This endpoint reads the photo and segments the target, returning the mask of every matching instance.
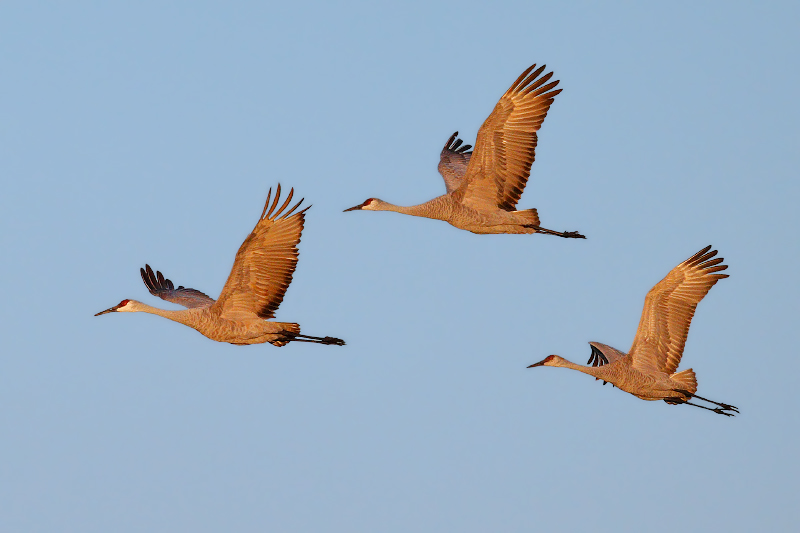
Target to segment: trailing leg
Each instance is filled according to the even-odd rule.
[[[585,239],[586,237],[576,231],[564,232],[559,232],[547,229],[537,225],[531,224],[526,224],[525,227],[531,228],[535,230],[540,233],[557,236],[564,238],[580,238]]]
[[[681,404],[689,405],[715,412],[715,413],[720,414],[731,417],[734,416],[734,413],[729,413],[721,408],[711,408],[689,402],[690,401],[682,401],[670,402],[666,400],[666,402],[674,405]]]
[[[720,414],[725,414],[729,416],[734,416],[728,413],[724,413],[721,411],[731,411],[738,414],[739,412],[738,408],[734,406],[727,404],[713,401],[700,396],[685,390],[677,390],[675,391],[685,395],[689,398],[695,398],[719,406],[716,409],[712,408],[703,407],[696,404],[692,404],[687,401],[686,404],[693,405],[717,412]],[[668,401],[667,403],[673,403]],[[677,403],[683,403],[678,401]]]
[[[341,346],[346,345],[344,341],[340,339],[328,336],[324,337],[317,337],[300,334],[296,334],[292,335],[287,335],[285,340],[288,342],[307,342],[323,344],[330,345],[336,345]]]
[[[739,411],[737,407],[727,404],[713,401],[699,396],[695,394],[693,396],[698,399],[717,405],[724,410],[728,410],[735,411],[737,414]]]

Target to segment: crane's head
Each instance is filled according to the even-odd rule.
[[[130,312],[134,311],[133,306],[133,300],[125,299],[117,305],[113,307],[98,313],[94,315],[97,316],[112,312]]]
[[[532,365],[528,366],[528,368],[543,366],[564,366],[561,364],[564,360],[560,356],[556,355],[550,355],[541,361]]]
[[[353,207],[344,210],[344,212],[356,210],[378,210],[381,200],[374,198],[369,198],[363,203]]]

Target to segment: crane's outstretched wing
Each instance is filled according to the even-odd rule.
[[[646,297],[643,312],[637,332],[630,351],[633,366],[643,370],[666,372],[670,374],[674,373],[680,362],[691,322],[697,305],[716,282],[729,276],[716,273],[728,268],[722,264],[723,258],[711,259],[717,254],[716,250],[708,252],[712,246],[707,246],[676,267],[662,280],[651,289]]]
[[[607,364],[611,364],[621,359],[627,355],[605,344],[594,342],[589,342],[591,349],[591,354],[587,364],[593,367],[603,366]],[[607,383],[604,379],[603,386]],[[594,379],[598,380],[601,378],[596,378]]]
[[[589,342],[591,349],[591,354],[587,364],[588,364],[594,367],[602,366],[613,363],[627,355],[611,347],[601,343],[593,342]]]
[[[256,316],[263,319],[273,318],[275,312],[281,303],[285,293],[292,280],[298,258],[297,244],[299,243],[304,223],[304,213],[310,206],[292,215],[302,202],[302,199],[287,211],[285,211],[293,196],[293,188],[283,204],[276,210],[282,189],[278,184],[275,199],[270,207],[271,188],[260,219],[251,234],[246,238],[238,251],[229,277],[212,311],[220,312],[223,318],[252,318]]]
[[[462,146],[463,141],[457,137],[459,132],[457,130],[448,140],[441,152],[438,170],[444,179],[447,191],[449,193],[458,188],[461,184],[465,175],[472,152],[470,149],[472,145],[465,144]]]
[[[605,344],[594,342],[589,342],[591,349],[591,354],[587,364],[593,367],[603,366],[607,364],[611,364],[621,359],[627,355]],[[604,380],[603,385],[608,383]],[[600,378],[595,378],[596,380],[600,380]]]
[[[140,269],[141,276],[150,293],[166,301],[181,305],[188,308],[198,308],[209,307],[215,303],[215,300],[203,293],[197,290],[180,286],[176,289],[171,280],[165,278],[159,270],[155,274],[151,267],[146,264],[146,267]]]
[[[535,64],[526,70],[522,74],[499,100],[493,111],[480,128],[464,181],[459,190],[462,195],[461,200],[465,205],[480,210],[493,210],[498,208],[513,211],[526,185],[535,156],[535,149],[537,145],[537,134],[555,97],[562,89],[552,90],[560,81],[547,83],[552,76],[552,72],[540,77],[545,68],[544,64],[534,71]]]

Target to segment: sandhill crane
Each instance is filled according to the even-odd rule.
[[[479,234],[511,233],[516,234],[543,233],[568,238],[586,238],[577,232],[557,232],[541,227],[536,209],[516,210],[516,205],[527,183],[538,140],[537,133],[555,97],[562,89],[552,90],[559,82],[548,82],[553,73],[539,77],[546,67],[543,65],[534,71],[535,63],[521,75],[501,98],[478,132],[474,153],[469,151],[470,145],[462,146],[457,132],[451,136],[441,153],[438,169],[445,181],[447,193],[423,204],[407,207],[393,205],[376,198],[369,198],[365,202],[344,211],[362,210],[389,211],[446,221],[455,227]]]
[[[154,273],[149,265],[140,270],[143,281],[152,295],[188,308],[184,310],[162,310],[134,300],[127,299],[95,316],[113,312],[146,312],[167,318],[193,328],[212,340],[240,345],[255,344],[268,342],[279,347],[293,341],[311,342],[324,344],[345,345],[343,340],[331,337],[314,337],[300,334],[300,324],[266,321],[274,316],[292,279],[298,258],[298,246],[304,224],[304,213],[311,206],[292,214],[302,204],[302,199],[289,210],[285,211],[293,196],[293,188],[283,204],[276,210],[282,190],[278,184],[274,201],[270,207],[271,188],[260,218],[253,231],[244,241],[237,253],[231,272],[217,301],[199,291],[181,286],[177,288],[159,272]]]
[[[729,275],[716,273],[728,268],[722,264],[723,258],[712,259],[717,253],[708,246],[677,266],[662,280],[651,289],[646,297],[642,317],[630,351],[626,354],[604,344],[591,342],[590,367],[575,364],[557,355],[551,355],[540,362],[527,367],[555,366],[573,369],[610,383],[624,391],[644,400],[663,400],[669,404],[688,404],[731,417],[740,411],[734,406],[713,401],[696,395],[697,385],[695,373],[690,369],[675,373],[681,359],[691,321],[697,305],[717,281]],[[689,402],[692,397],[715,405],[716,409]]]

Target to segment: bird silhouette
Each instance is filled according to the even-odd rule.
[[[175,288],[173,283],[159,272],[154,273],[149,265],[140,270],[144,282],[151,294],[167,301],[184,306],[187,310],[167,310],[155,308],[141,302],[127,299],[95,316],[113,312],[143,312],[157,315],[191,327],[212,340],[239,345],[267,343],[280,347],[290,342],[310,342],[324,344],[345,345],[339,338],[301,335],[299,324],[269,321],[277,310],[292,279],[298,259],[298,245],[304,225],[304,213],[310,206],[294,214],[303,199],[287,210],[295,191],[291,189],[284,203],[276,210],[282,189],[278,184],[274,200],[270,207],[271,188],[260,218],[254,229],[239,248],[229,277],[217,301],[200,291],[182,286]]]
[[[419,205],[406,207],[394,205],[376,198],[369,198],[363,203],[345,210],[392,211],[409,215],[445,221],[458,228],[478,234],[522,234],[541,233],[568,238],[586,238],[577,232],[558,232],[541,227],[537,209],[516,210],[516,206],[528,180],[538,140],[537,134],[555,97],[562,89],[553,90],[559,82],[549,82],[552,72],[539,77],[546,67],[533,65],[524,71],[498,102],[479,130],[474,152],[469,152],[470,145],[463,145],[457,131],[450,137],[440,155],[439,171],[445,182],[446,194]]]
[[[669,404],[685,404],[709,410],[721,415],[732,416],[740,411],[731,405],[710,400],[697,395],[697,381],[692,368],[676,373],[682,356],[689,329],[696,307],[714,284],[729,275],[717,273],[726,269],[722,258],[713,259],[717,253],[709,245],[676,267],[648,292],[639,326],[631,348],[627,354],[604,344],[590,341],[591,355],[587,366],[575,364],[557,355],[551,355],[543,360],[528,367],[553,366],[570,368],[594,376],[644,400],[663,400]],[[713,408],[689,402],[694,398],[718,406]]]

